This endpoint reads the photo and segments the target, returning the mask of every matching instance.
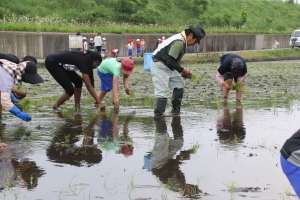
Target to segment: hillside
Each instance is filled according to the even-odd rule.
[[[300,27],[299,16],[300,4],[295,4],[291,1],[271,0],[57,0],[53,1],[45,0],[0,0],[0,30],[25,31],[50,31],[73,32],[79,29],[85,32],[94,32],[101,27],[101,32],[113,32],[117,33],[144,32],[150,33],[161,32],[177,32],[188,25],[199,23],[205,27],[208,33],[224,33],[228,32],[253,33],[289,33],[294,29]]]

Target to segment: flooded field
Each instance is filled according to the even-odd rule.
[[[119,114],[111,112],[112,106],[108,97],[104,100],[109,109],[104,113],[96,113],[93,100],[84,88],[82,106],[80,112],[75,112],[72,99],[60,107],[60,111],[53,111],[51,107],[56,98],[62,93],[61,87],[53,80],[45,69],[38,69],[46,83],[32,86],[25,84],[20,88],[27,92],[27,99],[31,99],[29,112],[34,120],[30,122],[24,122],[3,110],[0,126],[1,140],[10,146],[0,149],[0,173],[1,186],[0,199],[51,200],[55,199],[78,200],[90,199],[121,200],[125,199],[140,200],[171,199],[236,200],[242,199],[277,200],[298,199],[281,169],[279,159],[279,151],[286,139],[299,129],[300,109],[300,63],[249,63],[245,91],[241,105],[236,105],[233,91],[226,106],[221,99],[221,87],[215,79],[217,64],[203,64],[188,66],[191,71],[199,75],[199,80],[195,81],[187,80],[181,117],[168,117],[158,120],[153,120],[153,108],[155,103],[150,73],[143,70],[141,66],[137,66],[134,74],[130,76],[130,85],[135,95],[126,96],[122,87]],[[100,80],[95,77],[97,88]],[[171,106],[169,97],[168,112]]]

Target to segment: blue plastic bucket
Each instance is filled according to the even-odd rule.
[[[143,53],[144,59],[144,70],[149,71],[151,71],[150,64],[153,54],[151,53],[145,53],[144,55]]]

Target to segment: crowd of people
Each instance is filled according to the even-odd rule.
[[[102,37],[100,32],[94,38],[90,38],[87,44],[87,37],[83,37],[83,44],[82,49],[71,51],[58,51],[48,54],[45,60],[45,64],[46,68],[56,82],[62,87],[64,91],[53,104],[51,108],[56,109],[72,97],[74,96],[75,109],[80,109],[81,96],[83,83],[94,100],[97,108],[101,111],[105,111],[106,107],[102,101],[107,93],[111,91],[111,100],[115,113],[118,113],[120,108],[119,95],[119,79],[122,78],[126,94],[130,94],[129,77],[134,71],[133,51],[136,49],[136,55],[142,57],[146,49],[146,43],[144,38],[128,40],[126,45],[128,58],[122,59],[118,59],[119,49],[114,49],[110,51],[113,58],[105,59],[107,55],[107,39]],[[152,79],[154,87],[154,93],[156,100],[156,104],[154,110],[154,119],[159,119],[164,117],[169,95],[169,88],[173,91],[171,103],[172,103],[171,116],[175,117],[181,115],[181,108],[184,92],[184,79],[190,79],[194,76],[191,71],[180,64],[182,58],[186,52],[187,47],[199,44],[201,40],[206,34],[204,29],[199,25],[193,25],[183,31],[168,38],[162,37],[157,43],[150,62]],[[23,82],[34,84],[44,83],[43,78],[37,73],[37,59],[31,56],[26,56],[20,60],[15,56],[8,54],[0,54],[0,90],[1,98],[0,113],[4,109],[22,120],[27,122],[32,120],[31,116],[27,113],[22,112],[22,108],[17,106],[18,100],[26,96],[26,92],[16,90],[12,87]],[[241,84],[236,89],[236,102],[240,103],[243,93],[244,77],[247,73],[247,65],[244,59],[239,55],[230,53],[223,55],[220,59],[220,66],[217,71],[216,75],[216,79],[223,87],[223,101],[227,102],[229,93],[234,87],[233,82]],[[299,130],[286,142],[281,150],[281,161],[283,169],[295,190],[298,196],[300,196],[300,188],[298,183],[300,179],[299,169],[300,165],[299,146],[300,143]],[[100,80],[100,84],[99,93],[96,92],[93,73],[95,68]],[[4,147],[8,144],[0,143],[0,147]]]

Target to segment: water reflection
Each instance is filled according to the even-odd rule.
[[[10,143],[9,141],[8,146],[0,149],[0,190],[4,190],[4,189],[16,186],[29,189],[30,190],[38,186],[38,179],[46,172],[35,164],[37,163],[25,157],[30,152],[28,144],[18,143],[20,144]],[[28,141],[28,137],[29,137],[31,133],[30,131],[26,131],[25,127],[22,126],[17,129],[13,135],[16,141]],[[0,132],[1,140],[5,129],[5,125],[1,123],[0,128]]]
[[[231,147],[232,145],[237,144],[243,142],[244,139],[246,134],[246,130],[244,126],[243,119],[243,108],[240,102],[238,102],[237,104],[236,102],[235,112],[231,113],[227,103],[224,103],[223,112],[223,116],[218,120],[217,125],[217,131],[220,142],[227,145],[227,147]]]
[[[75,113],[73,119],[65,118],[61,112],[57,112],[58,117],[62,119],[63,122],[56,132],[54,137],[52,140],[50,145],[47,149],[47,155],[49,159],[53,162],[58,163],[68,164],[80,167],[85,166],[89,167],[93,165],[101,162],[102,158],[102,154],[101,150],[97,148],[94,144],[94,137],[95,131],[94,127],[98,121],[98,117],[94,117],[87,126],[86,128],[83,128],[82,119],[81,114]],[[78,138],[83,135],[83,139],[81,142]]]
[[[102,150],[111,151],[112,151],[118,154],[120,153],[124,155],[126,157],[133,155],[133,151],[134,147],[133,148],[132,142],[129,136],[129,128],[128,130],[129,123],[132,117],[130,116],[122,116],[122,121],[124,117],[123,130],[123,131],[119,136],[119,115],[116,113],[111,113],[101,112],[100,114],[99,131],[98,139],[97,139],[99,146]],[[107,115],[111,114],[111,118]]]
[[[167,132],[167,127],[166,123],[165,118],[155,119],[156,131],[155,139],[155,143],[152,151],[147,154],[144,158],[144,164],[143,169],[150,171],[156,176],[157,176],[162,183],[167,185],[170,189],[176,192],[180,192],[181,196],[194,196],[202,192],[197,185],[194,185],[186,183],[185,175],[180,169],[180,165],[183,160],[190,160],[190,155],[192,150],[186,150],[180,151],[183,145],[183,131],[181,123],[181,119],[178,115],[178,117],[173,117],[171,125],[172,128],[173,138],[170,138]]]

